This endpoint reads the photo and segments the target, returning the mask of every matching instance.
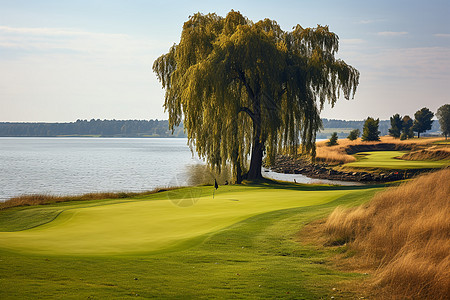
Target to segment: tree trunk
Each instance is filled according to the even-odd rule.
[[[264,146],[259,140],[259,137],[253,139],[253,143],[251,156],[250,167],[247,177],[248,180],[255,180],[262,179],[261,169],[262,167],[263,150]]]
[[[420,132],[418,132],[418,138],[420,138]]]
[[[258,180],[263,178],[261,173],[263,154],[264,148],[264,144],[261,140],[261,114],[260,101],[259,97],[255,97],[253,104],[253,111],[254,115],[253,122],[253,136],[251,156],[250,167],[247,176],[247,180]]]
[[[241,165],[240,167],[240,162],[238,161],[236,165],[236,184],[241,184],[243,179]]]

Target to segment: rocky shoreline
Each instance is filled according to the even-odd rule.
[[[298,159],[287,156],[281,155],[276,158],[274,165],[270,167],[271,170],[278,173],[293,174],[301,174],[311,178],[335,180],[346,181],[353,181],[370,183],[371,182],[388,182],[411,178],[420,173],[432,171],[434,169],[421,169],[399,170],[392,170],[381,172],[349,172],[336,170],[324,163],[314,164],[302,159]]]

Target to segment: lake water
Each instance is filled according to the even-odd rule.
[[[146,139],[128,138],[0,138],[0,199],[4,200],[13,196],[38,193],[62,195],[106,191],[144,191],[153,189],[157,187],[165,187],[185,184],[185,172],[190,164],[200,163],[198,159],[193,158],[186,139],[166,139],[152,138]]]
[[[91,192],[126,191],[145,191],[160,187],[187,185],[187,171],[190,165],[203,162],[192,156],[186,139],[142,138],[36,138],[29,137],[23,138],[0,138],[0,201],[23,194],[75,195]],[[295,177],[297,182],[308,183],[320,182],[327,183],[326,180],[314,180],[302,175],[279,174],[272,172],[263,172],[264,176],[292,182]],[[328,182],[337,184],[341,182]]]

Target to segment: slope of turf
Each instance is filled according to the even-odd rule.
[[[273,189],[264,186],[248,187],[227,186],[220,189],[213,200],[210,187],[195,188],[199,190],[194,206],[182,207],[173,204],[179,199],[186,198],[186,189],[181,189],[147,199],[110,204],[106,202],[102,205],[82,207],[65,207],[51,222],[26,230],[10,232],[0,232],[0,247],[14,251],[47,254],[85,254],[90,255],[143,253],[178,247],[190,240],[226,227],[254,215],[276,210],[320,204],[328,202],[350,192],[346,190],[323,190],[309,191],[304,189],[300,192],[298,188]]]
[[[344,167],[357,168],[366,168],[389,169],[417,169],[436,168],[440,168],[450,163],[450,161],[446,160],[438,161],[420,161],[402,160],[395,157],[400,157],[408,152],[403,151],[374,151],[372,152],[362,152],[355,154],[357,161],[345,164],[344,163]]]
[[[113,202],[98,201],[16,209],[0,212],[0,220],[4,217],[16,221],[16,229],[28,227],[32,213],[23,218],[24,225],[18,215],[25,216],[23,212],[37,210],[36,218],[44,225],[27,230],[12,232],[14,226],[9,225],[9,231],[1,234],[22,234],[24,241],[20,253],[11,250],[5,237],[0,244],[5,250],[0,250],[0,299],[27,299],[31,298],[52,299],[83,299],[172,298],[184,299],[205,298],[272,298],[312,299],[336,297],[352,298],[366,296],[332,289],[342,281],[359,280],[360,274],[337,272],[328,266],[326,260],[335,250],[323,249],[319,250],[314,246],[298,244],[296,234],[306,222],[325,216],[338,205],[356,205],[368,200],[379,189],[371,187],[349,187],[291,186],[273,185],[265,186],[219,188],[215,198],[203,196],[191,207],[180,207],[171,205],[174,195],[160,194],[144,198]],[[87,220],[93,226],[103,223],[107,218],[94,223],[95,217],[105,218],[104,212],[115,213],[118,207],[128,222],[134,222],[126,208],[127,204],[144,211],[166,224],[170,228],[158,227],[172,238],[169,228],[178,229],[177,218],[182,217],[191,242],[188,246],[173,245],[170,241],[159,251],[150,254],[136,253],[118,243],[124,253],[133,255],[111,255],[109,251],[88,255],[73,255],[67,248],[58,246],[55,252],[48,250],[31,251],[36,242],[30,243],[28,233],[53,240],[56,236],[66,241],[59,231],[58,227],[70,229],[76,220]],[[79,236],[83,245],[93,245],[95,239],[86,232],[87,237]],[[163,205],[158,202],[168,202],[166,213],[175,214],[173,218],[160,216]],[[146,224],[150,224],[139,212],[133,216]],[[103,239],[98,230],[92,227],[97,239]],[[149,242],[135,244],[139,247],[151,247]],[[201,193],[211,193],[211,187],[203,187]],[[70,217],[57,220],[65,213]],[[49,247],[48,242],[36,245]],[[233,208],[227,210],[227,200]],[[195,223],[189,212],[198,219]],[[81,247],[75,243],[76,253]],[[5,228],[6,223],[0,223],[1,229]],[[145,207],[153,201],[155,206]],[[100,208],[107,209],[98,215]],[[82,219],[77,219],[77,214],[81,214]],[[59,210],[63,212],[55,218]],[[150,207],[156,210],[153,215]],[[150,230],[145,233],[153,236]]]

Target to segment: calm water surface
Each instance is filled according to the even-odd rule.
[[[115,138],[28,138],[0,138],[0,199],[4,200],[16,195],[38,193],[62,195],[102,191],[143,191],[161,187],[180,185],[185,184],[186,172],[189,165],[199,163],[198,159],[193,158],[186,139],[165,139],[153,138],[149,139]]]
[[[158,187],[177,186],[186,185],[188,176],[187,172],[190,165],[203,162],[192,156],[186,139],[174,138],[170,139],[156,138],[36,138],[0,138],[0,202],[15,196],[26,194],[33,194],[72,195],[94,192],[125,191],[147,191]],[[299,174],[282,174],[271,172],[263,172],[263,176],[279,180],[302,183],[356,184],[354,183],[312,179]]]

